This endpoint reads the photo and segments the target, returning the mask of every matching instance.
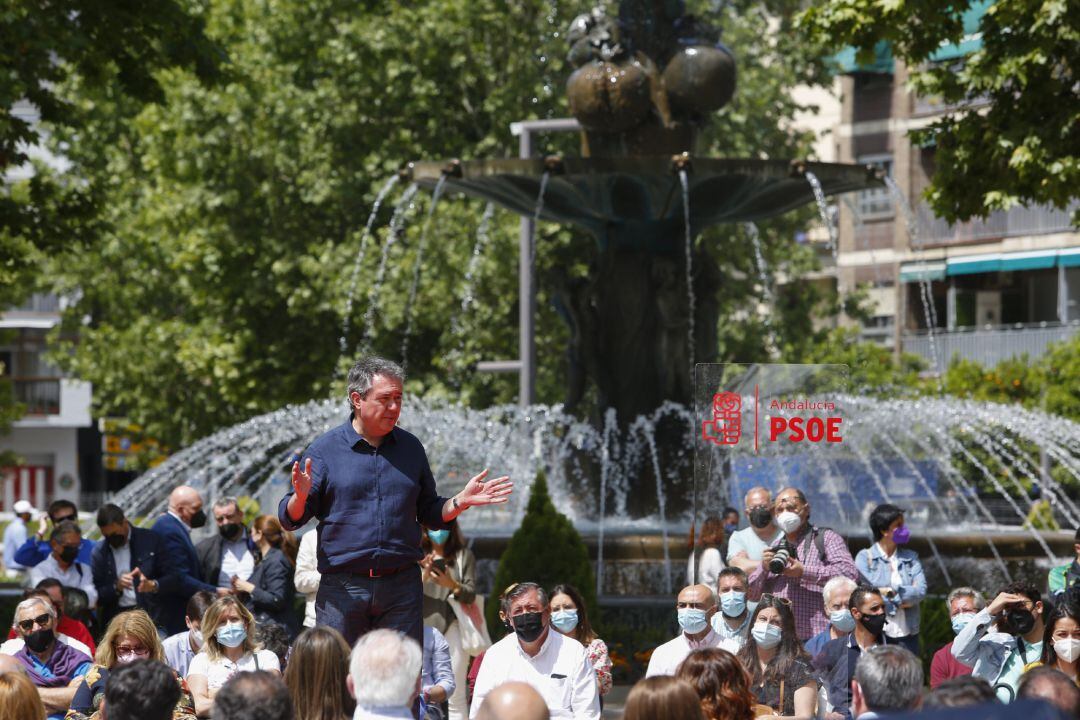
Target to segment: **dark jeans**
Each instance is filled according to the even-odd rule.
[[[374,578],[354,573],[327,573],[322,575],[315,605],[317,624],[332,627],[341,632],[351,648],[362,634],[375,629],[393,629],[407,634],[423,647],[422,624],[422,609],[423,595],[420,569],[409,567],[395,574]]]

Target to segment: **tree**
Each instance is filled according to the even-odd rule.
[[[882,42],[912,70],[911,89],[924,96],[939,96],[945,103],[966,105],[913,135],[918,143],[936,143],[936,170],[925,195],[936,213],[950,221],[964,220],[1018,204],[1048,203],[1063,209],[1080,196],[1080,99],[1075,90],[1080,56],[1080,5],[1066,0],[984,0],[881,2],[874,0],[830,0],[810,6],[801,16],[801,28],[813,42],[831,45],[833,49],[854,45],[861,60],[868,60]],[[985,8],[978,26],[980,46],[960,63],[933,61],[943,43],[960,44],[963,33],[963,13]],[[986,109],[971,103],[984,98],[989,103]]]

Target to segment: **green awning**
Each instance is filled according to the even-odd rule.
[[[947,260],[946,274],[950,276],[981,273],[1032,270],[1053,268],[1059,263],[1061,250],[1056,249],[1026,252],[983,254],[951,258]]]
[[[883,74],[893,74],[893,57],[890,45],[884,40],[875,45],[872,58],[869,63],[858,63],[856,49],[850,46],[832,57],[832,61],[838,66],[839,74],[848,74],[860,72]]]
[[[1058,265],[1066,267],[1080,267],[1080,248],[1072,248],[1070,249],[1060,250],[1058,253]]]
[[[1002,269],[1001,254],[996,254],[975,255],[957,258],[950,258],[947,262],[947,275],[951,276],[969,274],[997,272]]]
[[[946,262],[917,262],[904,264],[900,267],[900,282],[916,282],[924,280],[941,280],[945,278],[946,274]]]
[[[957,44],[947,43],[943,44],[940,49],[929,56],[929,61],[936,62],[950,60],[968,55],[981,49],[981,40],[982,36],[980,28],[981,21],[988,8],[993,4],[993,0],[974,0],[962,16],[963,34]]]

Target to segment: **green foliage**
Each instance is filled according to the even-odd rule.
[[[1050,502],[1047,500],[1041,500],[1032,504],[1024,524],[1027,527],[1039,530],[1060,530],[1061,528],[1054,516]]]
[[[946,597],[929,595],[920,603],[919,609],[920,615],[920,643],[921,657],[925,678],[930,678],[929,671],[931,662],[935,653],[954,639],[955,635],[952,629],[949,609],[945,602]]]
[[[1080,195],[1080,101],[1075,86],[1080,44],[1080,4],[1066,0],[993,0],[980,21],[981,48],[959,63],[929,61],[943,43],[959,43],[963,33],[962,14],[979,0],[883,2],[876,0],[829,0],[811,5],[800,18],[801,27],[813,42],[830,45],[834,50],[853,45],[864,60],[872,56],[875,45],[884,40],[911,71],[910,84],[915,92],[951,104],[987,100],[988,108],[970,107],[950,113],[914,134],[916,143],[936,142],[935,173],[925,195],[936,213],[949,221],[964,220],[1018,204],[1047,203],[1062,209]]]
[[[499,607],[498,596],[510,584],[522,582],[535,582],[549,591],[557,584],[571,584],[581,592],[592,622],[597,623],[599,612],[595,591],[595,579],[586,546],[568,518],[555,509],[548,492],[545,476],[541,470],[533,483],[525,515],[520,526],[512,536],[500,560],[494,581],[495,592],[486,607],[487,622],[494,638],[505,633],[498,615]]]

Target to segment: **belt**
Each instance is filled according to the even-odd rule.
[[[356,574],[372,578],[378,578],[393,575],[408,569],[417,567],[415,563],[394,568],[372,569],[355,573]]]

